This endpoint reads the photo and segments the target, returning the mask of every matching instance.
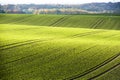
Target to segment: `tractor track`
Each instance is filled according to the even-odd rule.
[[[95,47],[96,45],[94,45],[94,46],[87,48],[87,49],[83,50],[80,53],[82,53]],[[20,75],[26,75],[35,72],[37,69],[35,71],[31,71]],[[70,49],[71,51],[72,49]],[[38,68],[38,69],[40,69]]]
[[[39,53],[34,53],[36,54],[33,54],[26,56],[20,58],[15,60],[4,63],[0,64],[1,66],[11,63],[22,60],[28,58],[30,58],[34,56],[39,55]],[[59,52],[57,51],[61,51],[57,48],[56,48],[52,50],[49,50],[49,52],[54,51]],[[49,56],[51,54],[47,55],[46,53],[46,56]],[[50,49],[52,49],[51,47]],[[40,56],[42,56],[41,54]],[[4,71],[3,69],[2,71]],[[1,72],[1,71],[0,70],[0,72]]]
[[[84,76],[98,69],[103,66],[104,66],[108,63],[112,61],[120,56],[120,53],[117,54],[111,57],[99,64],[87,70],[82,73],[78,74],[74,76],[63,79],[64,80],[73,80]],[[113,36],[116,35],[115,33],[114,35],[112,35],[104,37],[104,38],[108,38]],[[96,45],[94,46],[92,47],[94,47],[98,46]]]
[[[99,74],[88,79],[88,80],[92,80],[97,78],[107,73],[108,72],[109,72],[119,66],[120,66],[120,63],[119,63],[115,65],[103,72]]]
[[[45,62],[43,65],[49,63],[58,59],[59,59],[64,56],[63,54],[59,54],[54,58],[50,59],[50,60]],[[40,67],[36,67],[34,68],[35,70],[30,71],[19,75],[18,77],[21,77],[26,75],[31,74],[40,69]],[[39,73],[39,72],[38,71],[38,73]]]
[[[98,65],[88,70],[84,73],[76,77],[67,78],[64,80],[68,79],[72,80],[73,79],[79,78],[86,75],[86,74],[90,73],[99,68],[112,61],[119,56],[120,56],[120,53],[106,60],[102,63],[101,63]],[[33,43],[45,41],[43,40],[27,40],[29,41],[25,41],[16,43],[14,43],[2,46],[0,46],[0,48],[3,48],[1,49],[0,50],[4,50],[16,47],[25,45]],[[89,33],[93,34],[93,32],[89,32],[86,34],[84,34],[80,36],[85,36],[91,34]],[[23,57],[17,60],[11,61],[12,62],[20,60],[25,58],[27,57]],[[82,51],[84,52],[94,47],[97,47],[95,46],[89,48],[85,50]],[[37,54],[35,54],[27,56],[28,57],[36,55]],[[94,33],[99,33],[97,31]],[[101,31],[99,32],[103,32],[105,31]],[[110,37],[108,36],[109,37],[104,37],[106,38]],[[5,48],[2,47],[7,47]],[[113,36],[112,34],[111,36]],[[75,35],[74,34],[74,36],[75,36]],[[11,46],[12,45],[14,46]],[[10,46],[10,47],[9,48],[9,46]],[[9,61],[9,63],[10,63],[10,62]]]
[[[58,23],[53,26],[55,26],[62,23],[63,22],[73,16],[66,16],[68,17],[64,17],[63,20],[59,21]]]
[[[4,65],[10,63],[24,59],[28,57],[31,57],[37,54],[38,53],[27,56],[23,57],[19,59],[8,62],[1,64],[0,65]],[[81,51],[80,53],[82,53],[86,51],[95,47],[97,46],[95,45],[93,46],[92,46],[86,49]],[[61,50],[59,48],[55,48],[55,49],[51,51],[56,51],[57,52]],[[51,49],[52,49],[52,48],[51,47]],[[71,50],[71,49],[70,48],[70,50]]]
[[[18,18],[14,18],[13,21],[11,23],[11,19],[7,19],[8,23],[15,24],[17,24],[15,23],[19,21],[17,20],[20,19],[19,23],[22,19],[23,20],[30,17],[32,16],[28,16],[26,17],[21,17],[23,18],[18,17]],[[16,22],[13,22],[15,19],[16,21]],[[1,22],[4,23],[6,21]]]
[[[77,34],[70,36],[71,37],[82,37],[92,35],[99,33],[108,32],[106,31],[90,31],[92,32],[88,32]],[[103,37],[103,38],[107,38],[118,35],[118,33],[116,34],[114,34]]]
[[[96,29],[98,26],[104,22],[104,19],[99,18],[94,24],[93,23],[91,28],[93,29]]]
[[[71,37],[81,37],[89,35],[91,35],[99,33],[105,32],[107,31],[90,31],[92,32],[87,32],[79,34],[76,34]]]
[[[5,64],[8,64],[13,62],[19,61],[23,59],[30,58],[30,57],[36,56],[36,55],[39,55],[39,54],[33,54],[33,55],[26,56],[16,60],[14,60],[6,63],[0,64],[0,65],[5,65]],[[52,50],[49,50],[49,52],[55,51],[54,52],[59,52],[60,50],[59,48],[56,48]],[[63,54],[59,54],[59,55],[57,55],[54,59],[50,59],[48,62],[52,60],[55,60],[56,59],[56,57],[59,57],[57,59],[63,56]],[[10,71],[12,69],[2,70],[2,71]],[[35,71],[30,71],[30,72],[24,73],[24,75]],[[46,57],[49,57],[50,56],[50,54],[47,55],[46,53]],[[68,50],[72,50],[72,49],[68,49]],[[49,48],[52,49],[52,48]],[[74,49],[74,48],[73,48]],[[36,58],[35,58],[36,59]],[[1,72],[1,71],[0,71]],[[21,75],[22,75],[22,74]]]
[[[39,53],[36,53],[36,54],[32,54],[33,55],[26,56],[16,60],[14,60],[6,63],[0,64],[1,65],[3,66],[7,64],[12,63],[17,61],[23,60],[27,58],[31,58],[31,57],[33,58],[33,56],[35,57],[36,55],[39,55],[39,58],[41,58],[43,55],[39,55]],[[8,72],[11,71],[13,68],[10,68],[10,69],[5,69],[5,70],[2,70],[0,71],[0,74],[1,72],[5,71],[5,72],[8,71]],[[56,48],[52,50],[49,50],[50,53],[51,51],[56,51],[57,52],[61,50],[59,48]],[[46,55],[45,57],[47,56],[48,58],[51,54],[43,54]],[[24,63],[27,64],[31,62],[31,60],[30,59],[28,63]],[[62,55],[60,53],[59,58],[60,58],[60,56],[64,56]],[[52,59],[52,60],[55,60],[57,58],[55,57],[55,59]],[[1,79],[4,79],[4,78],[1,78]],[[22,65],[20,65],[21,67]],[[15,73],[17,73],[16,71]],[[52,48],[49,48],[52,49]],[[38,58],[38,56],[37,57]],[[36,58],[35,59],[36,59]],[[19,66],[18,66],[19,67]],[[15,67],[16,68],[16,67]]]
[[[26,58],[29,57],[39,54],[37,53],[35,54],[34,54],[27,56],[21,58],[11,61],[1,64],[0,65],[4,65],[7,64],[18,61]]]
[[[30,40],[19,42],[9,44],[1,46],[0,45],[0,50],[3,50],[11,47],[12,48],[14,46],[15,47],[19,46],[18,45],[22,46],[23,44],[27,44],[32,43],[37,41],[41,41],[38,39],[34,39],[36,40]],[[105,32],[107,31],[90,31],[92,32],[87,32],[73,35],[71,36],[67,36],[70,37],[81,37],[85,36],[99,33]],[[115,34],[111,35],[103,38],[108,38],[117,34]],[[5,47],[7,48],[4,48]],[[11,45],[12,45],[12,46],[11,46]]]
[[[53,23],[48,26],[56,26],[56,25],[61,23],[62,22],[63,22],[72,16],[65,16],[59,19]]]
[[[17,42],[5,45],[0,46],[0,49],[4,47],[5,47],[18,44],[26,42],[32,41],[34,40],[29,40],[25,41]]]
[[[35,53],[37,54],[34,54],[27,56],[21,58],[13,61],[8,62],[1,64],[0,65],[3,65],[8,64],[14,62],[19,61],[23,59],[32,57],[40,54]],[[86,51],[95,47],[97,46],[95,45],[93,46],[92,46],[86,49],[81,51],[80,53],[82,53]],[[19,75],[20,78],[23,74],[24,75],[30,74],[36,71],[37,69],[37,67],[35,71],[32,71]],[[60,49],[55,49],[56,52],[60,51]],[[7,70],[8,71],[12,70],[11,69],[7,69]],[[63,55],[61,55],[57,57],[61,58],[59,57]],[[3,71],[7,71],[5,70],[1,70]],[[47,55],[48,56],[51,54]],[[51,59],[54,60],[56,59]],[[70,48],[70,50],[71,50],[71,49]],[[52,51],[53,51],[53,50],[52,49]],[[0,72],[1,72],[1,71],[0,71]]]
[[[93,45],[95,46],[92,46],[86,49],[81,51],[80,53],[86,52],[87,51],[97,46],[98,45]],[[21,75],[25,75],[35,72],[36,70],[35,71],[31,71],[20,75],[21,77]],[[67,79],[69,80],[70,80],[72,79]],[[65,80],[66,80],[66,79],[62,79]],[[70,50],[71,50],[71,49],[70,48]]]
[[[33,43],[42,41],[40,39],[36,39],[34,40],[30,40],[19,42],[9,44],[1,46],[0,47],[0,51],[6,50],[12,48],[24,45]],[[106,32],[104,31],[93,31],[95,32],[91,31],[93,32],[88,32],[74,35],[72,36],[67,36],[70,37],[78,37],[79,35],[79,37],[95,34],[93,33],[97,33]]]
[[[96,24],[101,18],[97,18],[99,19],[95,19],[97,20],[93,23],[91,23],[90,28],[93,28],[94,24],[95,26]]]
[[[21,42],[18,42],[6,45],[0,46],[1,49],[0,50],[4,50],[9,49],[16,47],[17,47],[29,44],[37,42],[48,41],[46,40],[41,40],[37,39],[35,40],[29,40]],[[96,45],[94,46],[93,46],[87,49],[82,51],[83,52],[88,50],[92,48],[98,46]],[[108,37],[104,37],[106,38],[110,37],[109,35]],[[82,37],[84,35],[85,36],[83,33]],[[89,31],[88,33],[90,33]],[[111,36],[113,36],[112,34]],[[51,40],[52,40],[52,39],[51,38]],[[12,45],[12,46],[11,47],[11,45]],[[4,48],[5,47],[7,48]]]
[[[15,23],[19,23],[23,22],[27,19],[32,17],[34,17],[30,15],[26,17],[17,18]],[[13,24],[14,24],[14,23],[13,22]]]
[[[16,60],[9,62],[8,63],[10,63],[21,60],[25,58],[30,57],[38,54],[34,54],[32,55],[26,56]],[[95,45],[91,47],[82,51],[81,52],[81,53],[86,51],[92,48],[96,47],[96,45]],[[105,64],[104,62],[103,66]],[[7,64],[7,63],[3,63],[6,64]],[[28,42],[27,44],[29,44]],[[34,72],[33,70],[32,72]],[[25,45],[25,44],[24,43],[24,45]],[[120,55],[120,54],[119,53],[119,55]],[[116,56],[115,55],[115,57],[116,57]],[[91,71],[91,70],[90,69],[90,71]],[[66,80],[66,79],[65,78],[65,80]]]
[[[76,76],[69,77],[63,80],[73,80],[84,76],[100,68],[101,67],[106,65],[107,64],[120,56],[120,53],[117,54],[111,57],[99,64],[87,70],[80,74],[74,75]]]
[[[66,17],[63,17],[59,19],[53,23],[48,26],[52,26],[64,19]]]
[[[101,19],[91,28],[95,29],[101,24],[104,22],[104,19]]]
[[[37,39],[39,40],[31,40],[30,42],[30,40],[22,42],[10,44],[8,45],[6,45],[0,49],[0,51],[1,51],[13,48],[26,45],[39,42],[48,41],[46,40],[41,40]]]

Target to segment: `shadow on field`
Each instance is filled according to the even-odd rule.
[[[6,76],[5,72],[2,70],[6,70],[6,69],[5,65],[1,65],[1,63],[5,60],[2,54],[0,54],[0,80],[4,80],[1,78],[5,78]],[[0,52],[1,52],[1,51],[0,50]],[[6,73],[7,73],[7,72],[6,71]]]

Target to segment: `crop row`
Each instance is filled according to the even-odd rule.
[[[119,66],[120,66],[120,63],[117,64],[113,66],[101,73],[88,79],[88,80],[92,80],[95,79],[100,76],[108,72],[109,72]]]
[[[81,74],[78,74],[74,76],[64,79],[67,80],[71,80],[79,78],[88,74],[98,69],[103,66],[104,66],[115,59],[120,56],[120,53],[116,54],[115,55],[111,57],[99,64],[95,66],[94,67],[87,70]]]
[[[117,54],[109,58],[101,63],[97,65],[92,68],[91,68],[88,70],[87,70],[81,74],[78,74],[74,76],[63,79],[66,80],[71,80],[79,78],[88,74],[98,69],[103,66],[104,66],[110,62],[114,60],[120,56],[120,53]],[[109,38],[117,34],[112,34],[114,35],[110,35],[103,38],[105,39],[106,38]],[[94,46],[92,47],[94,47],[98,46],[96,45]]]
[[[39,42],[41,42],[45,40],[41,40],[37,39],[39,40],[30,40],[21,42],[15,43],[10,44],[2,46],[0,49],[1,51],[13,48],[25,45],[34,43]]]
[[[14,24],[21,24],[32,25],[47,26],[54,26],[58,27],[56,26],[67,27],[73,27],[86,28],[105,29],[118,29],[119,31],[120,27],[119,29],[120,22],[119,24],[120,17],[118,16],[119,17],[113,16],[112,17],[106,16],[101,16],[83,15],[85,16],[81,15],[66,15],[68,16],[64,15],[45,15],[47,16],[43,15],[18,15],[19,16],[15,15],[6,15],[0,19],[0,23],[3,24],[7,23]],[[1,16],[3,16],[2,14]]]

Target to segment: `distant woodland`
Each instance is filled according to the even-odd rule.
[[[90,13],[88,14],[97,13],[118,13],[119,15],[120,11],[120,2],[113,3],[109,2],[110,3],[90,3],[84,4],[74,5],[70,5],[54,4],[39,4],[41,5],[33,4],[20,4],[14,5],[16,4],[10,4],[4,5],[0,4],[0,13],[11,13],[26,14],[85,14]]]

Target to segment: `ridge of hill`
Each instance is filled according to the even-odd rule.
[[[120,16],[110,15],[30,15],[22,14],[24,15],[16,14],[0,14],[0,23],[3,24],[17,24],[30,25],[45,26],[61,27],[73,27],[82,28],[97,29],[112,29],[119,30],[120,28]]]

